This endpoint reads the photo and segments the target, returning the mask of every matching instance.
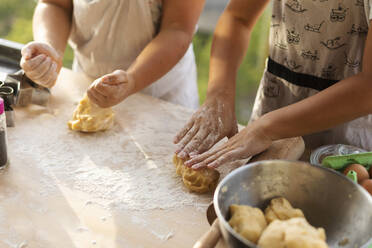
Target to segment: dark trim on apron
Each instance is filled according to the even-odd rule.
[[[274,75],[283,79],[293,84],[298,86],[305,87],[313,89],[320,91],[325,89],[331,86],[339,81],[340,80],[331,80],[318,77],[307,74],[299,73],[292,71],[286,67],[276,62],[269,57],[268,62],[268,71]]]

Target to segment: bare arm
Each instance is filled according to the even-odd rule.
[[[22,58],[20,64],[28,77],[37,83],[46,87],[52,87],[55,83],[62,65],[62,59],[69,35],[71,24],[72,0],[40,0],[35,10],[33,21],[33,25],[34,41],[25,45],[22,50]]]
[[[370,31],[367,38],[363,61],[363,67],[362,72],[354,76],[347,78],[309,98],[299,102],[266,114],[257,120],[251,123],[222,146],[216,150],[207,152],[186,162],[186,165],[198,168],[205,166],[213,167],[217,167],[231,161],[247,158],[257,154],[265,150],[271,145],[273,141],[284,138],[300,136],[331,128],[337,125],[368,114],[372,114],[372,32]]]
[[[257,120],[263,128],[265,133],[273,140],[307,134],[316,132],[331,128],[337,125],[372,113],[372,32],[370,28],[367,38],[363,61],[363,67],[362,72],[354,76],[347,78],[309,98],[302,101],[269,113]]]
[[[127,72],[131,74],[135,82],[135,92],[139,91],[160,78],[173,68],[184,55],[188,48],[192,40],[195,31],[195,27],[204,5],[205,0],[165,0],[163,3],[163,14],[161,22],[160,32],[145,48],[130,67]]]
[[[94,81],[87,93],[90,99],[95,103],[101,107],[109,107],[117,104],[124,100],[128,96],[137,92],[148,86],[163,76],[173,68],[185,54],[191,43],[197,21],[203,8],[205,0],[163,0],[163,10],[160,30],[158,34],[144,49],[135,60],[127,71],[118,70]]]
[[[207,150],[224,137],[231,137],[238,132],[234,106],[235,94],[235,86],[236,74],[248,47],[251,32],[255,23],[263,11],[269,0],[231,0],[219,20],[214,34],[210,62],[210,68],[207,97],[205,102],[201,108],[193,115],[191,119],[175,138],[174,142],[179,143],[176,152],[180,158],[184,158],[205,152]]]
[[[72,0],[40,0],[35,10],[33,21],[33,30],[34,40],[40,42],[45,43],[49,45],[55,49],[62,56],[66,47],[68,38],[70,33],[71,26],[72,5]]]
[[[248,46],[251,33],[253,28],[259,17],[262,13],[269,0],[231,0],[219,20],[214,34],[211,53],[210,64],[210,68],[208,88],[208,95],[217,92],[227,92],[231,96],[235,96],[235,82],[238,69],[246,53]]]

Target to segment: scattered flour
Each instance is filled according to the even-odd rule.
[[[66,122],[70,119],[73,107],[58,110],[58,117],[52,114],[44,114],[42,118],[34,116],[17,123],[17,128],[8,130],[9,151],[18,151],[10,156],[17,156],[18,161],[33,161],[29,164],[40,171],[40,195],[47,196],[56,192],[60,183],[72,189],[86,193],[91,197],[86,204],[98,204],[106,208],[114,208],[127,210],[173,209],[188,206],[194,206],[199,210],[204,211],[212,199],[212,195],[198,195],[190,193],[184,187],[181,179],[176,175],[172,160],[174,149],[171,144],[175,133],[180,129],[180,120],[171,115],[164,110],[159,111],[158,116],[154,121],[144,123],[142,119],[146,110],[137,109],[132,112],[122,110],[117,116],[117,121],[111,130],[104,132],[88,134],[73,132],[68,130]]]

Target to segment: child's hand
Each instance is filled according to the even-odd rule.
[[[189,160],[185,162],[185,165],[196,169],[206,166],[213,168],[216,168],[226,163],[238,160],[245,159],[264,151],[269,148],[273,141],[262,131],[260,127],[254,123],[250,124],[220,147],[214,150],[206,152]]]
[[[193,114],[190,121],[186,125],[178,134],[174,139],[174,143],[179,144],[176,153],[180,158],[184,159],[190,156],[194,156],[202,153],[209,149],[220,140],[227,136],[229,138],[236,134],[238,130],[237,125],[234,108],[234,102],[229,100],[224,96],[210,96],[197,112]]]
[[[88,96],[92,102],[103,108],[107,108],[116,105],[122,101],[130,95],[134,93],[134,81],[130,75],[126,72],[121,70],[117,70],[112,73],[104,76],[95,80],[90,87],[87,92]]]
[[[57,78],[62,66],[62,58],[54,48],[49,45],[45,43],[37,42],[30,42],[23,47],[21,51],[22,57],[20,65],[25,72],[28,77],[36,83],[48,88],[50,88],[54,86],[56,82]]]

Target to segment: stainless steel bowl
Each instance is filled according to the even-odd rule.
[[[289,200],[294,207],[302,209],[307,219],[313,226],[326,228],[327,242],[330,247],[340,247],[344,248],[367,247],[372,244],[372,197],[361,187],[342,175],[332,170],[302,162],[293,162],[277,160],[272,160],[252,163],[237,169],[224,178],[217,187],[214,197],[215,210],[219,221],[222,234],[227,244],[231,247],[256,247],[254,244],[244,239],[233,230],[228,223],[229,215],[229,205],[234,204],[242,204],[254,206],[264,209],[272,198],[282,196]],[[340,246],[340,242],[348,240],[347,244]]]

